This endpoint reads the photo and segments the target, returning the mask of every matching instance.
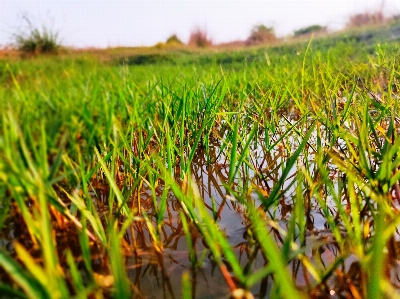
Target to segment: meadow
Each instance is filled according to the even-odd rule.
[[[131,55],[85,53],[0,60],[0,298],[369,298],[400,298],[399,238],[400,210],[399,68],[400,46],[395,40],[379,42],[355,33],[347,36],[324,38],[273,47],[194,51],[176,49]]]

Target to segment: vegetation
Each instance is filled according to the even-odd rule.
[[[361,13],[350,16],[349,21],[347,26],[350,27],[361,27],[371,25],[377,25],[381,24],[386,20],[382,12],[380,11],[376,11],[378,12],[371,13],[365,12],[367,13]]]
[[[166,44],[170,44],[183,45],[183,42],[178,38],[176,34],[171,35],[168,39],[167,38]]]
[[[274,32],[274,28],[270,27],[266,27],[265,25],[258,25],[253,28],[250,35],[246,41],[247,46],[248,45],[261,44],[269,43],[273,43],[277,41],[277,39]]]
[[[17,49],[25,53],[29,54],[52,53],[56,53],[59,49],[61,45],[58,37],[58,33],[44,25],[42,27],[36,26],[26,17],[23,17],[27,24],[27,30],[14,34],[15,44]]]
[[[294,36],[296,37],[308,35],[315,33],[325,33],[327,32],[327,28],[319,25],[313,25],[294,31]]]
[[[188,44],[189,46],[193,46],[201,48],[204,48],[212,45],[212,41],[209,38],[206,31],[199,28],[197,28],[191,33]]]
[[[0,98],[0,130],[0,293],[2,298],[178,298],[226,298],[228,293],[237,298],[327,298],[331,296],[350,298],[397,298],[400,284],[397,261],[400,253],[398,237],[400,195],[399,76],[399,43],[366,43],[354,37],[342,36],[291,45],[220,53],[190,53],[177,51],[159,55],[156,64],[147,53],[140,62],[125,63],[119,56],[112,61],[102,61],[91,55],[46,57],[28,60],[0,61]]]

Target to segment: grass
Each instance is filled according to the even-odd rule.
[[[15,34],[14,33],[15,45],[17,49],[27,54],[34,55],[46,53],[56,53],[61,46],[59,38],[57,32],[50,28],[44,25],[40,26],[34,25],[28,17],[24,16],[22,20],[26,21],[27,26],[24,31],[19,32]]]
[[[229,294],[276,298],[325,298],[333,294],[351,298],[398,298],[398,211],[400,200],[400,167],[398,130],[399,46],[393,42],[358,46],[357,41],[345,38],[333,47],[328,40],[320,39],[308,43],[221,53],[171,53],[173,60],[161,59],[130,65],[118,59],[103,62],[94,56],[64,57],[39,57],[33,60],[0,61],[0,223],[0,265],[2,269],[0,291],[5,298],[129,298],[225,297]]]

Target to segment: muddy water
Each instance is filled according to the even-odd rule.
[[[191,235],[196,258],[191,257],[179,213],[182,208],[174,195],[170,192],[161,230],[162,251],[155,250],[147,225],[142,221],[135,221],[126,233],[123,243],[128,275],[138,290],[138,298],[181,298],[183,273],[188,273],[192,281],[192,292],[195,298],[229,298],[230,289],[216,264],[205,242],[195,228],[191,226]],[[304,249],[304,254],[317,269],[327,269],[340,259],[341,261],[337,267],[321,286],[315,287],[315,280],[299,260],[293,258],[287,266],[298,286],[314,298],[337,298],[352,297],[351,287],[360,288],[361,278],[360,266],[355,256],[340,250],[330,229],[323,210],[313,197],[310,202],[310,212],[307,222],[305,243],[299,244],[298,239],[294,238],[295,242]],[[229,163],[223,155],[218,156],[218,145],[210,151],[214,153],[210,160],[215,162],[207,165],[205,152],[199,151],[192,164],[191,173],[210,215],[215,214],[219,226],[226,235],[242,266],[253,272],[266,266],[268,262],[252,240],[247,219],[244,215],[244,208],[239,202],[231,200],[225,187],[229,171]],[[286,160],[285,151],[278,146],[276,150],[268,151],[259,145],[251,149],[254,170],[241,168],[235,181],[237,191],[245,188],[248,199],[254,201],[257,206],[262,204],[256,191],[248,189],[251,181],[262,190],[268,192],[282,175],[282,163]],[[267,211],[273,216],[274,223],[285,232],[293,215],[293,211],[296,185],[292,184],[298,169],[294,166],[282,188],[288,188],[283,197]],[[390,266],[387,270],[388,279],[400,290],[400,237],[397,233],[388,246]],[[32,248],[32,244],[20,238],[27,233],[15,229],[23,226],[22,219],[15,218],[5,229],[7,238],[0,238],[0,247],[5,247],[8,251],[13,252],[12,241],[16,239],[27,248]],[[273,283],[273,277],[269,276],[251,288],[251,292],[257,298],[269,298]],[[106,213],[108,209],[106,205],[109,191],[105,184],[92,185],[97,196],[94,200],[98,209]],[[144,188],[141,194],[141,206],[147,213],[151,221],[155,224],[155,214],[151,196],[151,190]],[[94,271],[107,275],[110,271],[108,265],[101,260],[93,257]],[[270,231],[279,246],[284,238],[283,233],[275,229]],[[328,196],[327,201],[333,215],[337,212],[336,204]],[[292,148],[296,149],[296,136],[285,138]],[[79,240],[72,241],[68,237],[68,244],[79,244]],[[162,193],[162,185],[156,191],[158,198]],[[312,166],[312,150],[308,158]],[[342,238],[347,238],[344,230]],[[216,207],[213,213],[213,200]],[[299,157],[300,161],[306,157]],[[95,250],[91,253],[96,256]]]
[[[174,196],[170,193],[162,230],[163,249],[160,254],[154,250],[146,225],[135,226],[128,234],[127,243],[131,244],[140,240],[139,250],[127,257],[128,274],[145,298],[181,298],[182,274],[189,273],[193,283],[191,288],[195,298],[227,298],[230,290],[205,243],[194,227],[192,230],[192,237],[196,255],[196,264],[192,264],[179,213],[180,207]],[[318,269],[327,269],[337,262],[338,266],[319,286],[315,286],[315,280],[299,260],[293,259],[287,265],[297,285],[313,298],[340,298],[353,296],[352,288],[361,289],[361,267],[355,255],[340,250],[330,229],[322,209],[316,200],[312,197],[307,222],[306,238],[304,243],[300,244],[310,262]],[[204,153],[199,153],[193,162],[191,171],[200,193],[211,215],[213,214],[212,202],[215,202],[214,214],[216,214],[219,227],[224,231],[242,266],[253,272],[266,266],[268,262],[249,237],[248,222],[243,212],[244,208],[239,202],[232,201],[224,187],[228,177],[229,169],[222,156],[211,165],[207,165]],[[281,151],[270,151],[267,156],[260,147],[251,150],[259,170],[268,165],[269,172],[267,178],[262,182],[254,171],[241,169],[236,182],[238,188],[243,186],[243,182],[256,182],[264,188],[273,186],[281,174],[282,169],[280,165],[285,159]],[[273,215],[274,222],[286,231],[293,213],[296,184],[291,185],[298,170],[294,166],[283,188],[290,186],[277,205],[271,208],[269,212]],[[399,264],[400,248],[399,236],[397,234],[390,244],[389,257],[391,266],[387,270],[388,279],[400,289],[400,268]],[[251,288],[251,292],[257,298],[269,298],[273,283],[273,277],[269,276]],[[281,245],[284,235],[276,230],[272,230],[273,235],[278,245]],[[333,215],[337,214],[337,208],[335,203],[330,197],[326,199]],[[261,205],[257,193],[253,191],[248,195],[257,205]],[[347,238],[346,233],[342,230],[342,237]],[[242,181],[241,176],[246,176]],[[335,173],[333,166],[331,171]],[[346,208],[345,202],[342,208]]]
[[[169,198],[164,220],[162,241],[164,249],[160,254],[154,250],[147,228],[144,224],[134,226],[128,234],[127,243],[132,244],[136,241],[140,251],[127,257],[127,264],[129,276],[144,296],[148,298],[180,298],[182,274],[186,272],[190,273],[193,283],[193,288],[192,292],[196,298],[226,298],[230,291],[201,236],[193,228],[192,237],[197,258],[197,265],[193,265],[189,257],[189,252],[179,214],[180,207],[172,193]],[[259,250],[255,256],[249,256],[251,250],[247,233],[248,224],[243,216],[243,208],[240,204],[226,199],[226,192],[223,186],[227,176],[227,169],[220,167],[213,167],[194,161],[192,171],[201,195],[209,209],[211,215],[212,205],[212,197],[215,201],[218,224],[225,233],[243,267],[250,267],[254,271],[265,266],[267,262]],[[268,278],[252,288],[252,293],[261,298],[267,298],[272,285],[272,279]],[[305,284],[301,268],[295,262],[291,267],[294,275],[299,277],[299,285]],[[284,203],[278,209],[284,222],[286,220],[282,213],[284,209],[286,216],[290,214],[290,203]]]

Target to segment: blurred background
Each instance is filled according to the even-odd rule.
[[[215,44],[241,42],[248,42],[254,29],[269,29],[278,39],[293,36],[297,30],[313,25],[317,25],[329,32],[340,30],[359,21],[364,22],[378,22],[380,17],[392,17],[400,14],[400,0],[317,0],[275,1],[271,0],[257,1],[244,0],[238,1],[219,0],[209,1],[171,1],[167,0],[125,1],[116,0],[112,1],[76,1],[66,0],[40,1],[0,0],[0,46],[4,47],[12,44],[14,35],[24,31],[29,24],[36,27],[45,27],[58,33],[63,45],[78,48],[101,48],[123,46],[152,46],[175,35],[182,43],[190,43],[191,34],[198,32],[206,33],[209,42]],[[358,21],[353,18],[358,16]]]

